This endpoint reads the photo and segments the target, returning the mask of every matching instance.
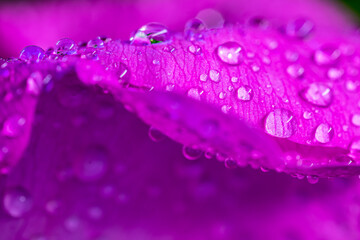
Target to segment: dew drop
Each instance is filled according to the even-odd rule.
[[[299,64],[291,64],[293,65],[289,65],[286,70],[289,75],[293,78],[301,78],[304,74],[305,71],[303,67]]]
[[[3,204],[4,208],[9,215],[15,218],[19,218],[22,217],[31,210],[33,205],[33,201],[29,193],[24,188],[20,187],[14,187],[16,188],[11,188],[6,190],[5,195],[4,193]]]
[[[247,85],[243,85],[237,89],[236,94],[237,99],[241,100],[242,101],[249,101],[253,99],[254,93],[251,87]]]
[[[76,176],[81,180],[87,182],[96,181],[102,178],[105,174],[107,170],[108,166],[108,153],[103,147],[99,146],[91,146],[77,156],[74,160],[73,165],[73,169]]]
[[[300,92],[300,96],[307,102],[319,107],[327,107],[332,103],[333,97],[333,93],[331,88],[326,85],[322,83],[311,83],[308,87],[304,89]]]
[[[300,18],[298,19],[297,19],[288,23],[285,27],[285,34],[290,37],[300,38],[304,38],[310,35],[310,34],[313,30],[314,26],[314,23],[306,19]]]
[[[192,98],[200,101],[201,99],[201,95],[202,95],[204,91],[197,88],[190,88],[187,93],[188,96]]]
[[[332,80],[337,80],[341,78],[344,74],[344,70],[339,68],[330,68],[327,73],[328,78]]]
[[[3,125],[2,131],[2,135],[9,137],[17,137],[23,134],[25,125],[26,123],[26,119],[23,117],[19,115],[14,115],[6,119]]]
[[[352,115],[351,119],[351,123],[355,126],[358,127],[360,127],[360,114],[356,114]]]
[[[196,17],[196,19],[198,19],[202,21],[204,23],[205,27],[209,29],[222,28],[224,24],[224,18],[220,12],[214,9],[208,8],[209,9],[204,9],[199,12]]]
[[[104,43],[101,39],[97,38],[92,40],[91,40],[87,43],[87,47],[94,48],[102,48],[104,47]]]
[[[319,179],[317,176],[307,176],[307,180],[310,184],[314,184],[318,183]]]
[[[66,38],[62,38],[64,39],[61,39],[57,42],[55,47],[54,52],[59,55],[69,55],[76,54],[78,46],[77,45],[72,39]]]
[[[189,41],[198,41],[203,39],[203,32],[206,28],[204,24],[201,20],[195,18],[188,21],[185,25],[184,31],[185,39],[187,39]]]
[[[289,110],[283,109],[275,109],[268,114],[265,120],[265,131],[269,134],[276,137],[283,138],[289,138],[295,133],[297,126],[296,120],[293,114]]]
[[[238,65],[242,63],[244,58],[244,52],[240,44],[236,42],[233,42],[229,41],[231,42],[226,42],[218,46],[216,50],[216,53],[219,59],[224,63],[231,65]]]
[[[295,52],[291,51],[286,51],[285,53],[285,57],[288,62],[296,62],[298,60],[299,56],[299,54]]]
[[[315,51],[314,55],[314,59],[315,63],[321,66],[334,64],[339,58],[341,53],[340,50],[332,46],[324,46],[319,49]]]
[[[190,45],[188,48],[189,52],[195,55],[200,55],[202,52],[202,50],[200,46],[196,45]]]
[[[231,158],[229,158],[225,160],[224,163],[226,168],[233,169],[237,167],[237,165],[236,161]]]
[[[355,158],[360,159],[360,138],[354,138],[350,144],[349,147],[349,151],[351,156]]]
[[[33,63],[39,62],[45,58],[45,51],[41,48],[40,47],[31,45],[24,48],[21,52],[19,58],[20,59],[26,62]]]
[[[38,71],[31,73],[27,80],[27,84],[26,89],[27,92],[36,96],[40,94],[42,87],[43,83],[43,79],[42,74]]]
[[[138,45],[147,45],[165,42],[170,40],[170,35],[168,29],[164,25],[157,23],[150,23],[143,26],[136,31],[130,39],[131,44]]]
[[[257,65],[252,65],[251,68],[253,72],[258,72],[260,69],[261,68]]]
[[[189,160],[196,160],[200,158],[202,156],[203,152],[200,150],[199,149],[186,146],[183,146],[183,147],[182,151],[185,158]]]
[[[303,118],[307,120],[311,119],[313,117],[313,113],[308,111],[305,111],[303,114]]]
[[[334,135],[334,131],[332,126],[326,123],[320,123],[322,124],[318,125],[315,131],[315,137],[316,141],[320,142],[321,143],[329,143],[332,139]]]
[[[150,127],[149,130],[148,134],[150,139],[155,142],[159,142],[165,139],[165,135],[155,128],[154,127]]]
[[[212,69],[209,71],[209,76],[211,80],[215,82],[219,82],[220,80],[220,75],[219,71]]]
[[[206,82],[208,77],[207,74],[201,74],[200,77],[200,81],[205,82]]]

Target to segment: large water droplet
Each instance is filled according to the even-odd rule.
[[[269,134],[276,137],[283,138],[288,138],[292,136],[295,132],[297,128],[297,125],[296,120],[293,114],[289,110],[283,109],[275,109],[268,114],[265,120],[265,131]]]
[[[243,62],[244,56],[244,52],[241,46],[237,42],[233,42],[229,41],[231,42],[226,42],[218,46],[217,50],[216,48],[216,53],[220,60],[225,63],[231,65],[238,65]]]
[[[340,50],[338,48],[331,46],[324,46],[319,49],[315,51],[314,56],[315,63],[321,66],[326,65],[330,65],[335,63],[339,58],[341,54]]]
[[[190,19],[185,25],[184,32],[185,38],[189,41],[195,41],[202,40],[203,38],[203,32],[206,28],[204,24],[201,20],[197,19]]]
[[[299,38],[304,38],[308,36],[312,31],[314,27],[314,26],[313,22],[310,21],[302,18],[298,18],[300,19],[297,19],[288,23],[285,27],[285,33],[287,36]]]
[[[170,34],[168,30],[164,25],[157,23],[150,23],[145,25],[138,29],[130,39],[131,43],[131,44],[138,45],[148,45],[152,44],[165,42],[169,40],[170,40]]]
[[[311,83],[307,88],[303,89],[300,93],[301,97],[306,101],[316,106],[323,107],[327,107],[332,103],[333,97],[333,93],[331,88],[326,85],[322,83]]]
[[[56,44],[54,51],[56,54],[63,55],[71,55],[76,53],[77,51],[78,46],[77,45],[72,39],[66,38],[62,38],[64,39],[60,39]]]
[[[251,87],[247,85],[243,85],[237,89],[236,94],[237,99],[241,100],[242,101],[249,101],[253,99],[254,93]]]
[[[4,136],[11,137],[17,137],[23,134],[26,121],[27,120],[23,117],[19,115],[14,115],[6,119],[3,125],[2,132],[1,132]]]
[[[305,71],[303,67],[299,64],[291,64],[293,65],[289,65],[286,70],[289,75],[293,78],[301,78],[304,74]]]
[[[40,47],[31,45],[32,46],[28,46],[23,49],[20,54],[19,59],[23,60],[23,61],[32,63],[39,62],[45,58],[45,51],[41,48]]]
[[[315,133],[315,138],[318,142],[323,143],[327,143],[331,141],[334,135],[334,131],[332,126],[326,123],[322,123],[316,128]]]
[[[5,195],[4,193],[3,204],[4,208],[9,215],[13,217],[18,218],[23,216],[30,211],[33,205],[33,203],[32,199],[30,195],[24,188],[20,187],[15,187],[17,188],[11,188],[6,190]]]
[[[99,146],[91,146],[77,156],[73,163],[73,167],[75,175],[81,180],[86,181],[94,181],[98,180],[102,178],[106,172],[108,167],[108,153],[103,147]]]
[[[195,160],[200,158],[203,153],[200,149],[189,147],[187,146],[183,146],[182,152],[183,152],[184,157],[188,159],[189,160]]]
[[[203,90],[196,88],[190,88],[187,93],[188,96],[192,98],[200,101],[201,100],[201,96],[204,92]]]

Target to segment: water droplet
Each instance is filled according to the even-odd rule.
[[[304,74],[304,68],[299,64],[291,64],[293,65],[289,65],[286,70],[289,75],[293,78],[301,78]]]
[[[79,179],[87,182],[94,181],[101,179],[105,174],[107,170],[108,166],[108,153],[103,147],[99,146],[91,146],[84,151],[79,154],[74,160],[73,165],[73,169],[75,174]]]
[[[27,120],[23,117],[19,115],[14,115],[6,119],[3,125],[2,132],[3,135],[9,137],[17,137],[24,133],[24,128],[26,121]]]
[[[313,22],[310,21],[302,18],[298,18],[300,19],[297,19],[288,23],[285,27],[285,34],[290,37],[300,38],[304,38],[308,36],[313,30],[314,26]]]
[[[356,114],[352,115],[351,119],[351,123],[355,126],[358,127],[360,127],[360,114]]]
[[[219,71],[211,69],[209,72],[209,76],[211,80],[215,82],[219,82],[220,80],[220,75]]]
[[[28,46],[23,49],[20,54],[19,59],[23,60],[23,61],[32,63],[39,62],[45,58],[45,51],[41,48],[40,47],[31,45],[32,46]]]
[[[303,118],[308,120],[312,118],[313,117],[313,113],[308,111],[305,111],[303,114]]]
[[[197,88],[190,88],[187,93],[188,96],[192,98],[200,101],[201,99],[201,95],[202,95],[204,91]]]
[[[138,29],[130,39],[131,43],[131,44],[138,45],[147,45],[165,42],[170,40],[170,35],[168,30],[164,25],[157,23],[150,23],[145,25]]]
[[[200,81],[205,82],[207,81],[208,76],[205,74],[201,74],[200,77]]]
[[[298,60],[299,56],[299,54],[295,52],[291,51],[286,51],[285,53],[285,57],[287,61],[292,62],[296,62]]]
[[[236,77],[232,77],[231,80],[231,82],[236,83],[240,80]]]
[[[261,68],[257,65],[252,65],[251,68],[253,72],[258,72],[260,69]]]
[[[237,164],[235,160],[231,158],[227,158],[224,162],[226,168],[233,169],[237,167]]]
[[[206,28],[204,24],[201,20],[197,19],[190,19],[185,25],[184,31],[185,39],[187,39],[189,41],[198,41],[203,39],[203,32]]]
[[[267,65],[269,65],[271,63],[271,59],[269,57],[265,56],[263,57],[262,58],[262,62]]]
[[[241,100],[242,101],[249,101],[253,99],[254,93],[251,87],[247,85],[243,85],[237,89],[236,94],[237,99]]]
[[[210,9],[206,9],[202,10],[197,14],[196,19],[197,19],[201,20],[208,29],[222,28],[225,20],[220,12],[214,9],[208,8]]]
[[[332,80],[336,80],[340,79],[343,75],[344,74],[344,70],[339,68],[330,68],[327,73],[328,78]]]
[[[344,155],[339,156],[335,157],[335,161],[339,163],[341,163],[349,165],[353,162],[353,160],[350,156]]]
[[[268,114],[265,120],[265,131],[269,134],[276,137],[283,138],[289,138],[295,133],[297,126],[296,120],[293,114],[289,110],[283,109],[275,109]]]
[[[316,106],[323,107],[327,107],[332,103],[333,97],[333,93],[331,88],[326,85],[322,83],[311,83],[307,88],[303,89],[300,93],[301,97],[306,101]]]
[[[59,55],[71,55],[76,53],[77,51],[78,46],[77,45],[72,39],[66,38],[62,38],[64,39],[61,39],[57,42],[55,47],[54,52]]]
[[[151,140],[155,142],[159,142],[165,139],[165,135],[158,130],[153,127],[150,127],[149,130],[148,134]]]
[[[87,43],[87,47],[94,48],[102,48],[104,47],[104,43],[101,39],[97,38],[92,40],[91,40]]]
[[[265,19],[262,17],[256,16],[258,17],[251,17],[248,21],[248,23],[250,26],[259,28],[266,29],[270,26],[270,22],[266,19]]]
[[[323,46],[323,47],[315,51],[314,55],[314,59],[317,65],[321,66],[334,64],[339,58],[341,53],[340,50],[335,47],[331,46]]]
[[[32,199],[30,195],[24,188],[20,187],[15,187],[17,188],[11,188],[6,190],[5,195],[4,193],[3,204],[4,208],[9,215],[16,218],[22,217],[32,209],[33,203]]]
[[[347,90],[352,92],[357,90],[358,86],[359,88],[360,83],[352,80],[346,80],[345,85],[345,86]]]
[[[202,156],[203,152],[200,150],[199,149],[186,146],[183,146],[183,147],[182,151],[185,158],[189,160],[194,160],[198,159]]]
[[[188,48],[189,52],[195,55],[200,55],[202,52],[201,46],[200,48],[198,45],[190,45]]]
[[[360,159],[360,138],[354,138],[350,144],[349,147],[349,151],[351,156],[355,158]]]
[[[218,46],[216,50],[217,55],[220,60],[225,63],[231,65],[238,65],[242,63],[244,58],[244,52],[241,47],[239,43],[229,41],[231,42],[226,42]]]
[[[326,123],[320,123],[322,124],[318,125],[315,131],[315,137],[316,141],[320,142],[321,143],[327,143],[331,141],[334,135],[334,131],[332,126]]]
[[[43,82],[43,78],[42,74],[38,71],[31,73],[27,80],[27,84],[26,89],[27,92],[36,96],[40,94],[42,88]]]
[[[320,179],[316,176],[307,176],[307,181],[311,184],[316,184],[319,180]]]

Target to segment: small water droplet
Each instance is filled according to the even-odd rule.
[[[207,74],[201,74],[200,77],[200,81],[205,82],[206,82],[208,77]]]
[[[148,134],[151,140],[155,142],[159,142],[165,139],[165,135],[158,130],[153,127],[150,127],[149,130]]]
[[[77,51],[78,46],[77,45],[72,39],[66,38],[62,38],[64,39],[61,39],[57,42],[55,47],[54,52],[59,55],[71,55],[76,53]]]
[[[203,152],[200,150],[199,149],[186,146],[183,146],[183,147],[182,151],[185,158],[189,160],[194,160],[198,159],[202,156]]]
[[[203,33],[206,28],[204,24],[201,20],[195,18],[188,21],[185,25],[184,31],[185,39],[187,39],[189,41],[198,41],[203,39]]]
[[[236,77],[232,77],[231,80],[231,82],[236,83],[240,80]]]
[[[92,48],[102,48],[104,47],[104,43],[101,39],[97,38],[92,40],[91,40],[87,43],[87,47]]]
[[[314,184],[318,183],[319,179],[317,176],[307,176],[307,180],[310,184]]]
[[[292,136],[296,131],[297,125],[296,120],[293,114],[289,110],[283,109],[275,109],[268,114],[265,120],[265,131],[269,134],[276,137],[283,138],[288,138]]]
[[[253,72],[258,72],[260,69],[261,68],[257,65],[252,65],[251,68]]]
[[[334,135],[334,131],[332,126],[326,123],[322,123],[318,125],[315,131],[315,137],[316,141],[320,142],[321,143],[329,143],[332,139]]]
[[[331,46],[324,46],[319,49],[315,51],[314,56],[315,63],[321,66],[334,64],[339,58],[341,54],[340,50],[338,48]]]
[[[242,101],[249,101],[253,99],[254,93],[251,87],[247,85],[243,85],[237,89],[236,94],[237,99],[241,100]]]
[[[287,61],[292,62],[296,62],[298,60],[299,56],[300,55],[296,52],[290,51],[286,51],[285,53],[285,57]]]
[[[143,26],[136,31],[130,39],[131,43],[131,44],[138,45],[149,45],[151,44],[162,43],[170,40],[170,34],[168,30],[164,25],[157,23],[150,23]]]
[[[263,57],[262,58],[262,62],[267,65],[269,65],[271,63],[271,59],[269,57],[265,56]]]
[[[303,118],[308,120],[312,118],[313,117],[313,113],[308,111],[305,111],[303,114]]]
[[[4,193],[3,204],[4,208],[9,215],[15,218],[19,218],[23,216],[27,213],[32,209],[33,203],[32,199],[29,193],[24,188],[20,187],[14,187],[16,188],[11,188],[6,190],[5,195]]]
[[[36,96],[40,94],[42,88],[43,82],[43,78],[42,74],[38,71],[31,73],[27,80],[27,84],[26,89],[27,92]]]
[[[216,52],[219,59],[224,63],[231,65],[238,65],[242,63],[244,58],[244,52],[242,47],[239,43],[235,42],[225,42],[217,47]]]
[[[159,65],[160,63],[160,61],[156,59],[151,62],[155,65]]]
[[[293,65],[289,65],[286,70],[289,75],[293,78],[301,78],[304,74],[305,71],[303,67],[299,64],[291,64]]]
[[[188,96],[192,98],[200,101],[201,99],[201,95],[202,95],[204,91],[197,88],[190,88],[187,93]]]
[[[303,89],[300,93],[301,97],[306,101],[316,106],[323,107],[327,107],[332,103],[333,97],[332,89],[326,85],[322,83],[311,83],[307,88]]]
[[[220,92],[218,97],[220,98],[218,99],[224,99],[226,97],[226,93],[224,92]]]
[[[6,119],[3,125],[2,132],[3,135],[9,137],[17,137],[23,134],[25,125],[26,123],[26,119],[23,117],[19,115],[14,115]]]
[[[31,45],[24,48],[21,52],[19,58],[20,59],[26,62],[32,63],[36,63],[39,62],[45,58],[45,51],[41,48],[40,47]]]
[[[300,18],[293,21],[290,21],[285,27],[285,34],[290,37],[300,38],[304,38],[310,35],[310,34],[313,30],[314,26],[314,23],[306,19]]]
[[[358,127],[360,127],[360,114],[356,114],[352,115],[351,119],[351,123],[355,126]]]
[[[195,55],[200,55],[202,52],[202,50],[200,46],[196,45],[190,45],[188,48],[189,52]]]
[[[212,69],[209,71],[209,76],[211,80],[215,82],[219,82],[220,80],[220,75],[219,71]]]
[[[344,70],[339,68],[330,68],[327,73],[328,78],[332,80],[337,80],[341,78],[344,74]]]
[[[231,158],[227,158],[224,162],[226,168],[233,169],[237,167],[237,164],[235,160]]]
[[[105,174],[107,170],[108,166],[108,153],[103,147],[99,146],[91,146],[84,151],[79,154],[74,160],[73,165],[73,169],[76,176],[81,180],[87,182],[96,181],[102,178]]]
[[[357,159],[360,159],[360,138],[354,138],[351,142],[349,146],[349,151],[351,156]]]
[[[352,92],[357,90],[360,84],[359,82],[351,80],[346,80],[345,82],[345,86],[348,91]]]

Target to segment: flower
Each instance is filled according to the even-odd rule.
[[[358,182],[354,179],[322,179],[316,185],[290,177],[307,178],[310,183],[316,183],[320,178],[359,175],[358,113],[359,105],[357,38],[346,21],[335,21],[332,29],[324,28],[322,16],[314,13],[311,20],[301,18],[285,21],[286,16],[273,12],[283,24],[278,25],[269,18],[254,18],[243,23],[222,25],[224,20],[219,12],[209,9],[198,13],[197,19],[187,23],[186,34],[172,32],[164,25],[152,23],[139,28],[127,42],[96,37],[85,44],[77,44],[70,39],[62,39],[49,52],[34,46],[25,48],[18,59],[9,60],[1,66],[2,115],[0,157],[2,193],[3,206],[0,226],[2,239],[265,239],[358,239]],[[300,6],[317,6],[315,2],[309,1]],[[262,171],[245,168],[246,164]],[[320,5],[325,12],[331,7]],[[229,12],[229,20],[237,19]],[[333,19],[343,19],[341,13]]]

